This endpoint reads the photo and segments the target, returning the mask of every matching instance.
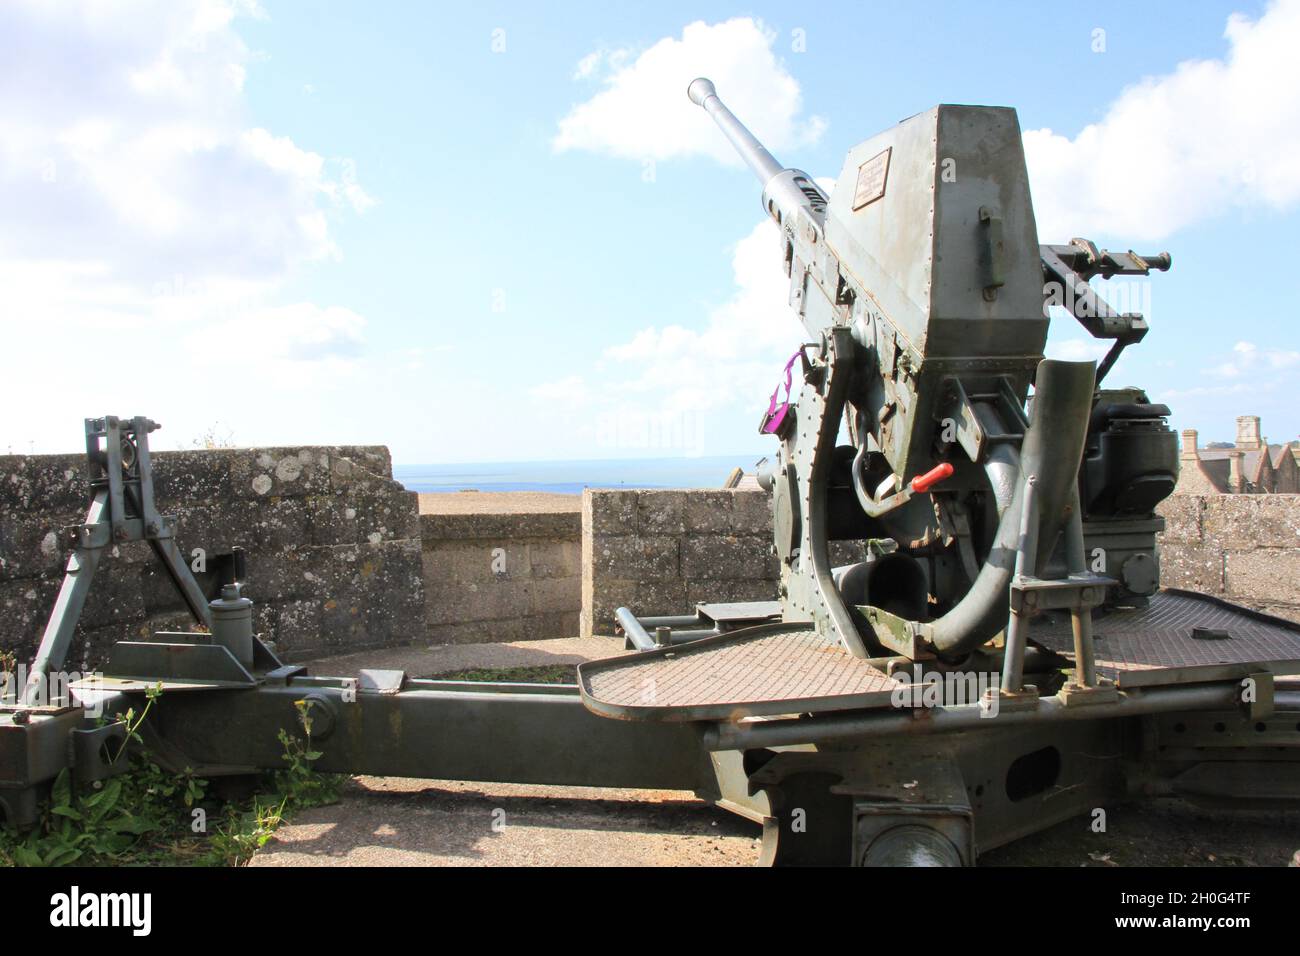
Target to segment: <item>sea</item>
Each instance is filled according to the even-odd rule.
[[[752,474],[759,455],[750,452],[732,455],[669,458],[446,464],[393,464],[393,476],[409,491],[428,492],[485,491],[532,491],[579,495],[584,489],[639,488],[720,488],[734,468],[739,467]]]

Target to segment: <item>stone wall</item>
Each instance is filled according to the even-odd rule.
[[[371,446],[199,450],[154,453],[155,494],[160,512],[179,518],[178,543],[185,555],[201,547],[213,566],[236,545],[247,549],[248,594],[256,603],[256,627],[288,659],[409,642],[423,630],[424,607],[417,500],[392,479],[388,449]],[[84,520],[87,495],[82,455],[0,456],[0,646],[26,660],[36,648],[59,587],[68,555],[59,530]],[[101,663],[108,644],[159,630],[188,629],[192,619],[146,543],[136,542],[113,548],[97,572],[68,664],[82,670]]]
[[[1158,509],[1168,524],[1160,540],[1161,584],[1199,591],[1300,622],[1300,494],[1222,494],[1202,495],[1180,494],[1165,500]]]
[[[626,605],[642,616],[689,613],[698,602],[772,600],[776,595],[778,563],[772,548],[770,500],[766,492],[749,489],[671,491],[649,490],[585,490],[582,508],[582,635],[613,634],[615,609]]]
[[[613,634],[615,609],[626,605],[640,615],[689,613],[698,601],[774,600],[779,573],[771,545],[770,503],[767,494],[758,490],[587,491],[582,504],[582,634]],[[1159,508],[1168,525],[1160,539],[1162,584],[1218,596],[1300,622],[1300,495],[1179,495],[1167,499]],[[833,542],[832,564],[858,560],[853,542]]]
[[[432,643],[471,643],[571,637],[578,633],[580,601],[580,502],[577,496],[465,493],[420,495],[423,576],[426,601],[424,636]]]
[[[588,490],[582,497],[468,493],[416,496],[392,480],[388,452],[382,446],[213,450],[154,454],[159,509],[180,518],[178,541],[185,554],[200,546],[217,562],[237,544],[248,549],[248,593],[257,603],[257,626],[288,660],[408,643],[486,642],[613,633],[615,608],[626,605],[641,615],[687,613],[699,602],[774,599],[779,575],[771,544],[770,496],[759,490]],[[1168,527],[1161,539],[1162,584],[1198,590],[1300,621],[1300,495],[1177,495],[1160,506]],[[85,500],[82,456],[0,456],[0,648],[30,658],[48,616],[67,560],[58,531],[83,519]],[[99,568],[69,665],[82,669],[98,663],[110,642],[152,631],[188,628],[189,616],[145,544],[122,545]],[[835,543],[834,564],[855,560],[853,543]]]

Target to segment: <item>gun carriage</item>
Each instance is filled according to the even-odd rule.
[[[146,418],[86,421],[91,504],[84,524],[68,530],[75,548],[23,700],[0,707],[0,807],[11,822],[31,823],[43,788],[66,766],[83,782],[120,773],[121,723],[91,721],[89,708],[113,715],[159,683],[168,696],[142,730],[158,757],[207,777],[278,767],[277,728],[294,726],[296,701],[307,700],[324,771],[487,781],[688,789],[762,824],[764,862],[969,866],[981,852],[1080,814],[1138,797],[1171,796],[1241,807],[1295,806],[1300,791],[1300,626],[1208,597],[1159,587],[1156,505],[1173,491],[1179,460],[1167,409],[1139,389],[1104,383],[1121,352],[1148,332],[1143,316],[1112,310],[1088,281],[1168,270],[1170,256],[1107,251],[1084,239],[1040,246],[1016,113],[1008,108],[940,105],[852,148],[829,195],[807,173],[782,167],[724,105],[709,80],[696,79],[687,94],[714,119],[762,184],[762,206],[780,230],[792,307],[808,338],[794,358],[791,402],[773,405],[762,426],[780,445],[759,475],[772,497],[774,546],[780,565],[779,601],[701,606],[678,617],[640,617],[624,607],[617,615],[632,655],[580,665],[575,687],[412,680],[399,671],[362,671],[360,680],[315,676],[282,661],[255,635],[237,554],[205,589],[176,555],[173,522],[154,509]],[[167,633],[114,645],[103,680],[78,682],[61,700],[38,700],[39,678],[61,667],[89,582],[107,546],[148,540],[205,633]],[[1100,364],[1043,358],[1052,305],[1112,345]],[[862,559],[833,567],[831,542],[856,542]]]

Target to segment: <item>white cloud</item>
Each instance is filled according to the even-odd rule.
[[[1300,154],[1300,0],[1276,0],[1256,22],[1234,13],[1224,28],[1229,50],[1223,59],[1184,61],[1170,74],[1145,79],[1123,91],[1099,122],[1088,126],[1072,139],[1045,128],[1023,134],[1040,237],[1045,242],[1062,242],[1072,236],[1113,235],[1136,241],[1157,241],[1183,227],[1242,205],[1284,209],[1300,202],[1300,184],[1295,157]]]
[[[1243,375],[1259,376],[1263,372],[1280,371],[1300,364],[1300,351],[1279,349],[1261,349],[1251,342],[1239,341],[1234,345],[1232,358],[1206,371],[1211,374],[1224,378],[1237,378]]]
[[[544,415],[553,429],[562,420],[561,431],[576,443],[616,457],[627,454],[700,454],[740,447],[752,436],[790,357],[808,335],[789,305],[789,279],[785,276],[781,236],[772,221],[764,218],[732,248],[733,292],[695,327],[676,324],[643,328],[626,341],[606,347],[587,375],[575,374],[531,388],[532,397],[548,401]],[[818,184],[829,191],[834,181],[819,177]]]
[[[375,202],[359,184],[350,160],[324,157],[248,120],[243,84],[253,55],[234,30],[238,17],[263,15],[250,0],[147,0],[127,6],[90,0],[17,0],[0,5],[0,37],[24,56],[0,58],[0,289],[1,370],[9,397],[34,398],[25,417],[10,416],[0,434],[19,447],[66,448],[69,424],[90,413],[165,415],[191,430],[220,398],[223,415],[240,417],[241,430],[273,421],[261,404],[262,389],[311,381],[316,405],[354,370],[364,349],[364,318],[346,309],[308,302],[278,303],[285,281],[306,263],[339,257],[333,226],[342,212],[362,212]]]
[[[626,341],[606,348],[590,373],[543,384],[531,390],[535,398],[551,400],[547,415],[564,415],[562,432],[606,454],[697,454],[744,442],[746,420],[755,428],[786,362],[805,334],[788,304],[788,280],[784,275],[779,235],[774,224],[765,219],[735,245],[732,261],[735,289],[729,299],[711,311],[700,328],[672,325],[644,328]]]
[[[245,122],[244,65],[253,56],[232,28],[235,15],[249,7],[207,0],[146,2],[127,7],[70,1],[54,3],[17,3],[0,6],[0,34],[26,55],[0,59],[0,203],[6,211],[0,227],[0,254],[9,259],[103,258],[118,276],[151,283],[179,272],[190,275],[277,278],[298,262],[337,256],[325,215],[344,203],[359,211],[370,203],[345,160],[330,160]]]
[[[642,329],[627,342],[605,349],[601,368],[618,373],[617,391],[625,397],[641,397],[653,400],[656,407],[669,411],[706,410],[736,404],[765,407],[764,387],[778,376],[783,361],[799,342],[804,332],[787,304],[789,283],[782,266],[782,251],[776,226],[765,219],[735,246],[732,265],[736,289],[731,299],[714,309],[701,329],[672,325]]]
[[[552,145],[558,151],[581,149],[625,158],[658,160],[703,154],[731,166],[738,162],[733,149],[704,113],[686,98],[686,87],[693,78],[706,74],[715,82],[722,97],[768,147],[777,151],[817,141],[826,123],[816,116],[803,118],[800,86],[773,52],[774,33],[758,21],[745,16],[714,24],[697,21],[685,27],[680,38],[665,37],[639,53],[629,49],[593,52],[579,61],[574,78],[587,80],[600,75],[604,89],[574,108],[561,121]]]

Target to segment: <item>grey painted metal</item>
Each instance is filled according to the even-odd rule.
[[[186,635],[176,634],[173,641],[119,641],[112,648],[105,671],[118,681],[129,681],[143,687],[163,683],[165,690],[180,690],[188,683],[197,689],[210,689],[216,687],[255,687],[257,682],[251,671],[251,659],[246,667],[227,647],[211,642],[206,635],[201,639],[186,639]]]
[[[731,112],[717,95],[715,85],[706,78],[697,78],[688,85],[687,94],[692,102],[706,110],[736,149],[738,153],[764,185],[784,168]]]
[[[282,749],[276,737],[277,728],[300,734],[295,700],[308,700],[314,724],[313,744],[324,754],[315,766],[321,771],[473,781],[694,790],[710,779],[709,764],[694,726],[608,720],[585,709],[576,686],[405,680],[400,691],[352,689],[342,679],[301,677],[276,685],[267,682],[255,690],[178,695],[166,701],[167,719],[153,730],[164,737],[169,751],[182,757],[201,774],[283,766]]]
[[[253,601],[241,595],[239,583],[224,585],[219,598],[210,602],[211,620],[211,634],[213,642],[225,648],[243,665],[252,666],[254,656]]]
[[[735,626],[760,623],[773,618],[779,618],[781,614],[781,605],[779,601],[754,601],[750,602],[736,602],[702,603],[697,606],[697,611],[700,616],[720,626]]]
[[[665,616],[648,616],[637,619],[643,629],[665,626],[673,628],[684,628],[695,627],[700,624],[700,617],[696,615],[667,615]],[[621,608],[618,610],[626,610]]]
[[[619,607],[615,613],[615,617],[627,640],[632,646],[639,650],[646,651],[655,649],[658,645],[643,625],[627,607]]]
[[[1006,109],[943,106],[909,120],[852,150],[828,206],[812,202],[817,216],[773,213],[783,225],[792,304],[807,328],[821,330],[820,356],[803,364],[805,378],[774,474],[785,620],[814,620],[859,657],[872,655],[828,573],[826,477],[845,405],[853,408],[856,452],[851,474],[860,509],[898,539],[923,541],[936,521],[927,509],[907,508],[907,482],[933,466],[938,400],[944,389],[967,397],[970,451],[986,460],[1001,519],[984,565],[964,594],[935,596],[953,609],[935,621],[908,621],[875,613],[871,642],[915,657],[924,642],[947,657],[961,656],[1006,626],[1006,599],[1019,537],[1020,507],[1003,493],[1014,488],[1016,419],[1035,367],[1037,422],[1025,436],[1021,474],[1040,474],[1040,549],[1054,548],[1063,519],[1063,490],[1076,478],[1093,395],[1075,382],[1096,377],[1095,365],[1040,362],[1046,326],[1042,305],[1042,270],[1015,114]],[[722,104],[708,80],[696,80],[689,97],[710,112],[770,192],[777,163]],[[863,474],[870,456],[883,457],[894,473],[877,491],[865,488]],[[962,176],[945,179],[938,158],[961,165]],[[969,540],[964,542],[967,565],[973,562]]]
[[[1065,519],[1065,505],[1077,477],[1091,402],[1095,363],[1045,360],[1038,367],[1032,418],[1019,455],[1021,477],[1013,498],[1002,515],[993,548],[976,581],[953,609],[925,627],[928,640],[941,655],[958,656],[986,641],[1006,624],[1006,597],[1021,545],[1020,522],[1023,510],[1024,477],[1035,475],[1036,504],[1039,526],[1032,538],[1038,556],[1024,565],[1034,575],[1055,541]]]
[[[1087,688],[1097,687],[1097,680],[1092,625],[1092,607],[1088,602],[1076,601],[1070,610],[1072,634],[1075,657],[1075,683]],[[1085,547],[1082,525],[1082,510],[1076,481],[1074,487],[1066,527],[1065,540],[1068,571],[1072,579],[1086,574]]]
[[[73,543],[61,588],[34,659],[22,697],[23,703],[35,703],[52,673],[62,668],[78,621],[105,548],[130,541],[146,540],[197,622],[206,627],[212,623],[206,599],[174,543],[174,521],[158,514],[154,505],[152,471],[148,435],[160,426],[143,416],[136,416],[127,427],[114,415],[100,419],[86,419],[87,475],[91,488],[91,500],[84,523],[65,532]]]
[[[1116,702],[1108,705],[1069,705],[1059,697],[1041,697],[1031,708],[1003,710],[992,718],[983,704],[938,707],[917,711],[816,717],[714,725],[705,732],[704,745],[711,750],[745,750],[900,735],[942,734],[979,729],[992,733],[1006,728],[1075,720],[1086,721],[1165,713],[1204,711],[1233,711],[1240,702],[1241,688],[1234,683],[1153,688],[1118,694]],[[1275,709],[1290,712],[1300,711],[1300,693],[1275,694]]]
[[[1131,251],[1116,253],[1099,249],[1091,242],[1077,238],[1067,245],[1044,245],[1039,248],[1046,284],[1057,293],[1048,302],[1066,307],[1093,337],[1114,340],[1114,344],[1098,367],[1096,381],[1099,386],[1126,346],[1142,341],[1150,328],[1142,315],[1132,312],[1118,313],[1088,284],[1088,279],[1099,275],[1108,279],[1116,275],[1149,275],[1151,270],[1167,271],[1171,265],[1171,258],[1168,252],[1143,257]]]
[[[696,78],[688,87],[688,97],[708,113],[754,173],[763,187],[762,201],[765,210],[778,224],[788,228],[798,228],[800,214],[807,215],[812,221],[820,223],[828,199],[810,175],[800,170],[784,168],[721,101],[712,82],[705,78]]]
[[[1026,610],[1012,607],[1006,634],[1001,687],[1012,694],[1020,692],[1023,684],[1023,672],[1028,624]],[[1031,573],[1028,565],[1029,555],[1037,553],[1038,516],[1036,506],[1036,476],[1030,475],[1026,478],[1022,494],[1021,538],[1016,554],[1015,577],[1021,579]]]
[[[839,428],[854,373],[854,344],[847,328],[836,328],[828,331],[822,352],[798,394],[797,425],[783,440],[780,458],[787,479],[778,488],[775,505],[779,513],[785,508],[792,515],[798,538],[784,554],[778,540],[778,554],[782,556],[781,583],[783,619],[788,622],[813,622],[857,658],[873,656],[835,583],[828,547],[829,502],[827,492]]]
[[[36,704],[44,694],[50,674],[63,664],[104,549],[108,544],[108,490],[101,489],[96,492],[87,512],[84,532],[80,543],[69,557],[60,590],[29,672],[29,677],[21,698],[23,704]]]
[[[1093,405],[1096,368],[1095,362],[1072,362],[1046,360],[1037,368],[1031,420],[1043,423],[1040,428],[1030,427],[1022,445],[1022,472],[1038,476],[1038,509],[1040,525],[1037,537],[1038,549],[1030,572],[1040,576],[1071,516],[1079,516],[1077,493],[1078,479],[1089,419]]]
[[[638,619],[630,609],[622,607],[615,611],[616,620],[625,637],[627,646],[642,651],[653,650],[666,645],[681,645],[717,636],[722,632],[719,628],[702,627],[700,617],[675,616],[656,618],[650,617]],[[695,626],[681,627],[666,622],[683,621]],[[646,628],[654,628],[653,635]]]

